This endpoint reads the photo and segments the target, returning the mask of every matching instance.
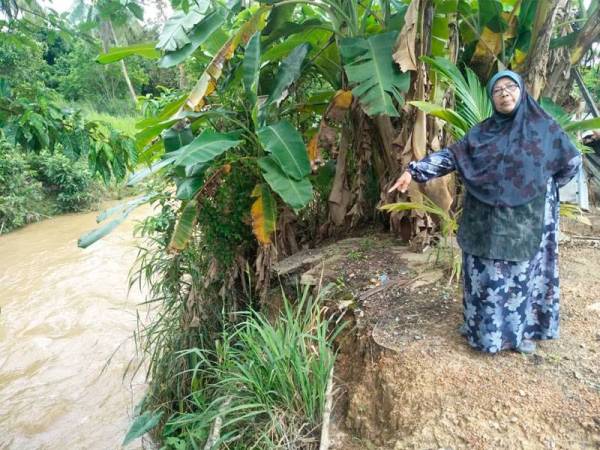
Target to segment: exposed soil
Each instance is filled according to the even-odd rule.
[[[321,264],[311,264],[310,274],[320,273],[319,283],[334,281],[337,286],[339,307],[347,307],[354,327],[340,340],[340,353],[335,371],[337,391],[331,447],[336,450],[394,449],[600,449],[600,249],[593,240],[572,239],[560,246],[561,292],[561,339],[539,343],[535,354],[528,356],[509,351],[493,356],[473,351],[457,331],[463,317],[460,287],[456,284],[447,285],[447,275],[432,266],[431,255],[413,253],[404,245],[387,237],[370,236],[338,242],[335,248],[343,248],[342,257],[326,252]]]

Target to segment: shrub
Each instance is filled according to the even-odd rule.
[[[34,179],[34,175],[30,169],[23,154],[0,138],[0,234],[4,233],[39,219],[39,211],[43,195],[42,184]]]
[[[55,200],[56,212],[76,212],[88,209],[92,204],[95,198],[92,192],[94,188],[93,180],[87,167],[81,160],[74,161],[59,153],[51,153],[44,151],[30,157],[30,166],[34,170],[35,176],[42,184],[46,193]]]

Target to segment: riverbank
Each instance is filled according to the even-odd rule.
[[[457,284],[448,284],[446,268],[433,266],[434,253],[417,253],[387,235],[372,235],[344,240],[287,261],[277,267],[289,277],[295,273],[305,282],[324,285],[331,281],[337,287],[329,310],[347,312],[345,316],[351,325],[338,344],[338,356],[335,367],[335,403],[329,448],[334,450],[469,449],[600,449],[600,272],[596,269],[600,256],[600,215],[594,214],[592,227],[563,219],[564,238],[560,246],[561,300],[561,337],[557,340],[540,342],[536,354],[528,356],[512,352],[491,356],[473,351],[457,331],[462,319],[461,289]]]

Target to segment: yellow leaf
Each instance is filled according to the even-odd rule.
[[[512,64],[512,68],[517,68],[524,63],[527,57],[527,53],[524,52],[517,48],[514,53]]]
[[[319,134],[320,133],[316,133],[311,139],[307,147],[307,151],[309,159],[312,165],[312,162],[319,158],[318,140]]]
[[[257,184],[253,190],[252,195],[256,199],[251,208],[252,224],[253,232],[260,244],[267,245],[271,243],[271,237],[276,228],[276,216],[277,212],[275,200],[271,194],[268,187],[262,184]]]
[[[502,33],[496,33],[486,26],[483,31],[478,42],[474,53],[472,59],[476,60],[485,59],[496,55],[500,52],[502,43]]]
[[[333,101],[334,106],[341,109],[347,109],[351,106],[353,97],[351,90],[338,90],[334,96]]]
[[[232,58],[236,49],[240,44],[245,45],[253,34],[257,31],[262,30],[266,23],[266,18],[272,6],[267,5],[259,8],[221,48],[206,68],[182,106],[172,118],[177,118],[186,111],[198,111],[205,105],[205,98],[213,92],[222,73],[225,61]]]

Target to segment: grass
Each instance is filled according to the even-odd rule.
[[[136,122],[140,120],[139,117],[133,116],[114,116],[107,113],[102,113],[85,107],[83,110],[85,117],[89,120],[98,121],[107,123],[115,129],[124,133],[132,137],[134,137],[137,131],[135,127]]]
[[[277,448],[311,448],[318,444],[318,433],[323,414],[327,381],[334,362],[334,354],[331,348],[332,340],[337,332],[332,333],[330,320],[324,319],[318,299],[311,299],[306,288],[296,305],[284,298],[284,308],[279,319],[272,323],[258,312],[244,312],[241,324],[225,327],[215,349],[196,348],[181,352],[182,358],[193,354],[198,362],[194,368],[192,385],[197,387],[190,393],[196,404],[196,411],[175,416],[166,424],[181,440],[184,436],[190,448],[201,447],[218,417],[222,424],[218,442],[226,448],[262,449]]]
[[[114,114],[104,111],[99,111],[95,108],[94,103],[88,102],[65,102],[63,106],[72,109],[78,110],[82,112],[83,116],[86,120],[103,122],[108,124],[113,128],[133,138],[138,131],[134,125],[142,118],[134,111],[133,107],[128,107],[124,109],[118,109],[118,106],[113,105],[114,109],[122,112],[118,114]]]

